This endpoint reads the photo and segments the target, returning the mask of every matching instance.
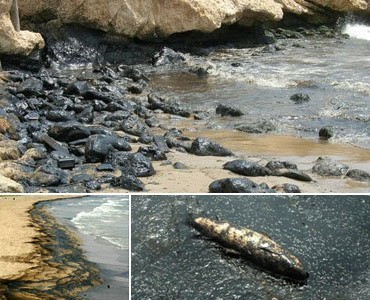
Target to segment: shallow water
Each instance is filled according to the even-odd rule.
[[[211,65],[210,74],[207,78],[200,78],[196,75],[180,73],[170,74],[155,74],[152,79],[154,87],[168,95],[171,95],[192,106],[214,111],[218,103],[238,105],[247,115],[243,117],[234,119],[226,118],[217,118],[217,124],[229,128],[241,123],[247,123],[261,119],[271,120],[277,127],[277,133],[290,134],[307,137],[317,137],[319,129],[324,126],[333,126],[336,134],[334,141],[349,142],[369,148],[370,143],[370,43],[366,38],[366,30],[358,34],[358,29],[350,27],[348,30],[352,37],[348,39],[312,39],[280,41],[285,50],[268,53],[251,48],[238,49],[231,46],[226,48],[207,49],[209,56],[191,58],[199,65]],[[308,103],[295,104],[290,98],[294,93],[307,93],[311,99]],[[233,67],[231,63],[241,63],[240,67]]]
[[[132,299],[160,299],[164,297],[175,299],[274,299],[329,299],[364,300],[370,297],[369,279],[370,271],[370,216],[370,196],[252,196],[226,196],[132,196]],[[240,258],[230,257],[216,244],[206,239],[196,238],[197,232],[186,224],[190,213],[205,214],[211,218],[228,221],[235,225],[266,233],[272,238],[300,258],[310,275],[306,286],[293,285],[255,268]]]
[[[100,286],[91,289],[81,295],[85,299],[128,299],[129,273],[129,203],[128,196],[99,195],[67,200],[57,201],[45,204],[57,219],[79,235],[83,242],[82,247],[86,254],[88,260],[97,264],[100,270],[104,283]]]

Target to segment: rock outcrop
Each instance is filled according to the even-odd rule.
[[[367,0],[266,0],[262,1],[256,0],[132,0],[113,0],[108,2],[101,0],[66,0],[62,1],[52,0],[19,0],[20,12],[22,17],[32,22],[43,22],[55,20],[62,24],[71,23],[76,23],[107,32],[129,37],[152,38],[159,36],[165,37],[175,33],[191,31],[211,32],[219,28],[223,25],[238,24],[248,27],[257,21],[278,21],[282,19],[285,12],[309,17],[309,21],[316,22],[323,21],[326,9],[341,11],[358,11],[367,9]]]
[[[40,34],[27,31],[16,31],[10,17],[10,13],[12,5],[13,0],[0,0],[0,54],[15,55],[28,55],[35,49],[39,49],[44,47],[44,42],[42,37]]]

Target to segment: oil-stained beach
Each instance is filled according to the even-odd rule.
[[[1,229],[4,234],[0,240],[2,252],[0,257],[1,269],[0,279],[1,299],[98,299],[102,297],[110,297],[110,299],[123,299],[128,298],[128,249],[112,249],[112,244],[99,242],[92,233],[81,232],[71,226],[67,227],[60,215],[54,213],[52,208],[60,206],[67,207],[71,204],[76,205],[79,211],[73,210],[77,214],[88,214],[95,205],[81,206],[81,202],[91,200],[99,208],[98,201],[102,204],[110,200],[99,199],[79,198],[46,204],[39,201],[54,200],[65,198],[69,198],[73,196],[38,196],[34,195],[16,196],[2,196],[0,204],[2,217]],[[121,234],[128,246],[128,231]],[[122,278],[115,273],[114,267],[122,272]],[[126,257],[122,262],[117,260]],[[128,218],[125,222],[128,228]],[[113,297],[119,293],[120,297]],[[14,226],[9,226],[10,222]],[[100,254],[94,257],[96,253]]]

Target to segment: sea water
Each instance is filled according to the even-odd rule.
[[[96,195],[84,197],[51,202],[45,204],[52,213],[61,223],[77,233],[83,242],[81,246],[85,252],[88,260],[96,263],[101,272],[101,276],[104,282],[102,285],[80,295],[87,299],[102,299],[102,297],[109,299],[128,299],[129,273],[129,198],[125,195],[116,196],[112,195]]]
[[[348,34],[350,38],[320,38],[306,37],[299,39],[280,40],[278,44],[281,49],[259,47],[253,48],[239,48],[231,42],[227,45],[206,48],[202,50],[206,55],[190,55],[190,62],[196,66],[209,66],[208,76],[202,77],[187,73],[168,74],[168,70],[162,72],[155,71],[151,82],[157,90],[195,108],[209,110],[212,114],[211,120],[205,120],[207,128],[231,128],[262,119],[272,122],[276,127],[275,134],[284,134],[317,139],[320,128],[327,126],[333,126],[335,135],[332,140],[344,143],[352,143],[359,146],[370,148],[370,27],[362,24],[349,24],[343,27],[343,32]],[[238,106],[246,115],[239,118],[229,118],[213,116],[215,109],[219,103]],[[311,100],[305,103],[296,104],[289,98],[296,93],[308,94]]]

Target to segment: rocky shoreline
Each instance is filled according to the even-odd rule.
[[[355,180],[369,182],[370,176],[367,172],[353,168],[328,159],[320,159],[308,170],[299,170],[297,165],[290,162],[273,160],[264,165],[235,156],[230,150],[211,140],[200,136],[191,139],[179,129],[166,126],[163,120],[169,117],[201,120],[209,117],[209,112],[199,110],[162,95],[152,88],[150,78],[156,74],[171,74],[175,72],[194,73],[201,78],[208,75],[208,66],[200,65],[192,59],[192,53],[202,53],[203,46],[186,44],[181,39],[163,44],[131,43],[113,40],[104,34],[93,36],[91,30],[68,26],[64,39],[50,34],[45,38],[47,45],[45,51],[17,63],[9,57],[3,59],[4,71],[1,76],[0,147],[1,192],[65,192],[146,191],[145,183],[156,177],[156,165],[186,172],[187,161],[172,161],[167,158],[176,152],[198,157],[200,161],[206,157],[232,157],[234,163],[228,162],[223,168],[231,172],[229,178],[219,178],[207,184],[208,192],[300,192],[299,182],[314,181],[311,174],[315,173],[324,177],[351,178]],[[239,39],[234,42],[245,48],[247,43],[255,53],[261,55],[267,51],[280,51],[280,41],[298,41],[302,37],[338,39],[346,38],[338,30],[324,26],[311,27],[296,30],[280,28],[259,28],[250,34],[251,39]],[[266,178],[283,177],[295,180],[296,184],[286,182],[275,186],[254,183],[253,176]],[[239,108],[221,105],[216,108],[215,114],[237,117],[242,114]],[[248,133],[268,133],[269,124],[261,123],[241,130]]]

